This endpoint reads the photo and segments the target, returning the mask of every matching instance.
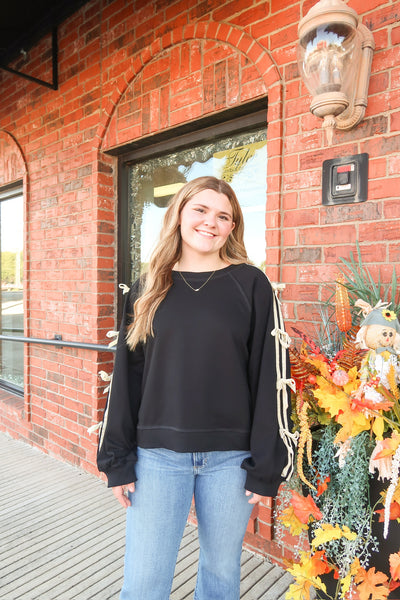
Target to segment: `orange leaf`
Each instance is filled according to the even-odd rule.
[[[311,495],[305,497],[298,493],[292,490],[292,504],[294,513],[301,522],[305,524],[309,522],[310,515],[314,517],[317,521],[318,520],[322,519],[322,514],[321,512],[315,503]]]
[[[325,573],[329,573],[332,569],[327,560],[324,550],[321,550],[314,553],[313,557],[314,561],[319,562],[318,567],[316,571],[316,575],[321,575]]]
[[[376,459],[383,459],[394,455],[397,448],[400,444],[400,437],[397,433],[392,433],[392,438],[386,438],[380,441],[377,445],[377,452],[375,456]]]
[[[400,519],[400,504],[395,501],[391,503],[390,508],[390,520]],[[374,511],[379,514],[379,522],[383,522],[384,520],[384,515],[385,509],[381,509]]]
[[[392,408],[394,404],[393,402],[388,400],[379,402],[379,401],[375,402],[371,400],[368,400],[364,397],[360,399],[354,396],[352,399],[352,405],[353,410],[356,406],[363,408],[368,408],[375,411],[379,411],[381,410],[386,411]]]
[[[400,582],[400,552],[399,552],[395,554],[391,554],[389,558],[390,567],[390,571],[391,577],[395,580],[399,580]]]
[[[400,582],[398,582],[391,580],[389,586],[389,588],[390,592],[391,592],[396,589],[400,587]]]
[[[385,600],[389,593],[389,588],[388,579],[386,575],[380,571],[376,572],[374,566],[367,570],[361,568],[358,572],[355,578],[358,587],[357,588],[360,596],[360,600]]]
[[[326,491],[328,484],[330,481],[330,476],[328,475],[322,482],[319,480],[318,479],[317,495],[318,497],[321,496],[324,491]]]

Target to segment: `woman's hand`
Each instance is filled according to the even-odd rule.
[[[134,482],[119,486],[112,487],[112,491],[114,495],[118,501],[124,508],[128,508],[131,504],[131,503],[126,493],[128,491],[132,493],[135,491],[135,486]]]
[[[254,493],[250,491],[246,490],[246,496],[251,496],[251,497],[248,502],[251,504],[257,504],[262,498],[262,496]]]

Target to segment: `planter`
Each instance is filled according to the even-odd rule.
[[[384,523],[379,521],[379,514],[374,514],[372,529],[373,535],[377,538],[379,545],[378,552],[372,553],[369,566],[374,567],[378,571],[382,571],[390,578],[389,559],[389,555],[400,551],[400,524],[395,520],[390,520],[389,529],[387,540],[383,536]],[[375,478],[371,480],[370,489],[370,497],[372,507],[379,500],[381,491],[387,489],[388,485],[388,481],[382,482]],[[388,600],[397,600],[400,596],[400,587],[388,596]],[[377,507],[382,509],[382,506]]]
[[[371,552],[370,562],[368,568],[375,567],[375,570],[384,572],[390,580],[389,555],[400,551],[400,524],[395,520],[390,521],[388,536],[386,540],[383,536],[384,523],[379,521],[379,514],[374,513],[372,524],[372,534],[378,541],[379,546],[377,552]],[[317,598],[323,600],[329,600],[335,596],[338,580],[334,578],[333,573],[329,573],[319,576],[322,581],[326,585],[327,595],[320,590],[317,591]],[[388,481],[381,482],[375,477],[370,479],[370,500],[371,506],[374,506],[380,498],[380,493],[388,488]],[[387,596],[387,600],[399,600],[400,596],[400,587]],[[307,492],[306,488],[302,488],[305,494]],[[382,509],[382,504],[377,507]]]
[[[317,591],[317,598],[324,600],[330,600],[335,597],[336,590],[338,582],[338,580],[334,578],[332,573],[329,573],[319,576],[321,580],[326,586],[327,594],[324,594],[321,589]]]

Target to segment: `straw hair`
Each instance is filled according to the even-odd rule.
[[[181,257],[182,247],[179,221],[181,212],[186,203],[196,194],[204,190],[210,189],[227,196],[231,204],[233,221],[236,225],[229,235],[224,246],[220,250],[220,258],[225,262],[231,264],[250,263],[243,241],[244,227],[243,215],[235,193],[229,184],[223,180],[210,176],[205,176],[194,179],[183,186],[173,197],[165,214],[159,240],[151,256],[147,273],[143,277],[143,286],[141,294],[134,304],[133,322],[129,325],[126,339],[129,348],[133,350],[139,342],[146,342],[147,337],[153,335],[153,320],[157,309],[172,285],[172,269]]]

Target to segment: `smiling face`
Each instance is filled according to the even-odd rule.
[[[391,347],[394,345],[396,332],[394,329],[377,324],[373,324],[368,326],[365,336],[365,340],[367,347],[375,349],[379,347]]]
[[[195,194],[184,206],[180,215],[180,229],[182,241],[182,258],[209,257],[211,261],[218,258],[220,249],[224,246],[229,235],[234,228],[235,224],[232,217],[232,206],[227,196],[210,189],[205,189]]]

